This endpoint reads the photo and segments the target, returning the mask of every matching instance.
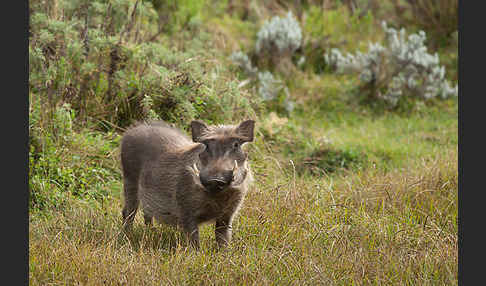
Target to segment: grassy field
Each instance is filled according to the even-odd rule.
[[[123,204],[121,172],[119,158],[119,142],[123,128],[100,128],[97,120],[79,122],[73,114],[61,110],[50,122],[35,91],[31,93],[29,121],[40,138],[29,154],[31,195],[35,190],[34,205],[29,210],[29,285],[458,285],[458,100],[419,102],[410,110],[398,111],[354,104],[346,88],[352,84],[350,78],[328,73],[317,74],[308,70],[294,70],[294,75],[285,78],[297,108],[289,114],[271,110],[239,112],[234,121],[249,115],[257,121],[255,142],[247,146],[255,181],[233,226],[233,240],[227,249],[218,250],[214,238],[214,225],[205,225],[200,227],[201,247],[199,252],[187,247],[178,229],[163,225],[145,226],[140,212],[136,215],[133,232],[129,234],[122,231],[121,211]],[[213,55],[202,54],[201,66],[190,67],[199,47],[181,47],[176,34],[164,37],[161,41],[174,38],[174,49],[186,50],[180,56],[189,77],[207,68],[208,74],[203,73],[189,89],[203,90],[215,98],[228,89],[239,101],[209,101],[196,106],[194,113],[207,121],[229,121],[233,109],[227,109],[223,118],[209,114],[211,110],[233,106],[261,104],[245,99],[254,96],[255,90],[234,87],[230,82],[241,75],[217,66],[225,61],[234,46],[251,46],[259,24],[271,10],[260,11],[260,21],[243,21],[235,17],[218,15],[220,8],[202,17],[218,32],[211,36]],[[323,23],[338,34],[347,21],[334,12],[331,17]],[[376,23],[365,17],[366,32],[358,38],[374,39]],[[360,31],[354,26],[346,26],[346,39],[353,39]],[[173,113],[185,117],[176,124],[181,127],[192,115]],[[184,94],[184,89],[173,88],[171,95]],[[86,104],[105,104],[93,97]],[[137,84],[135,78],[126,88]]]
[[[73,199],[65,211],[31,216],[29,228],[29,252],[30,280],[32,285],[69,284],[98,285],[102,282],[109,284],[148,285],[161,284],[174,285],[214,284],[267,285],[306,285],[399,284],[446,285],[457,284],[457,124],[452,113],[449,117],[450,123],[437,127],[434,123],[443,113],[419,118],[382,118],[374,121],[364,119],[358,128],[352,128],[350,123],[311,128],[311,131],[330,137],[338,147],[358,146],[372,154],[390,154],[390,167],[385,170],[378,164],[374,167],[329,176],[323,175],[296,174],[292,164],[272,157],[270,144],[258,139],[251,152],[256,180],[234,225],[234,239],[230,248],[224,251],[216,251],[212,226],[202,226],[202,250],[196,253],[177,242],[182,238],[176,230],[166,226],[158,225],[151,229],[145,227],[139,214],[136,219],[133,237],[127,237],[121,230],[120,212],[122,204],[121,183],[113,185],[113,194],[101,204],[92,205]],[[394,129],[384,127],[393,123]]]

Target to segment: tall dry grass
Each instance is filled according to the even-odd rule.
[[[270,159],[266,160],[265,173],[256,173],[256,185],[249,194],[234,227],[234,239],[228,250],[216,251],[212,226],[202,226],[201,251],[196,251],[186,248],[177,230],[166,226],[144,227],[140,214],[136,219],[133,233],[128,236],[121,231],[121,198],[117,195],[102,205],[91,205],[74,200],[69,210],[45,216],[31,215],[29,226],[29,276],[31,285],[102,285],[352,285],[383,285],[398,284],[431,285],[457,284],[457,192],[458,188],[457,151],[449,151],[447,155],[433,159],[422,158],[406,168],[385,172],[375,169],[333,177],[296,177],[292,165],[279,165]]]

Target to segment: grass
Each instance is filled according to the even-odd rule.
[[[141,285],[165,284],[169,285],[204,284],[271,285],[290,284],[297,285],[324,284],[331,285],[408,283],[426,285],[457,284],[457,152],[451,151],[445,156],[435,159],[425,159],[405,169],[386,172],[372,169],[361,173],[353,173],[335,178],[296,177],[288,170],[265,168],[266,173],[256,172],[256,185],[250,193],[234,227],[234,239],[230,248],[224,251],[216,250],[211,226],[203,226],[201,235],[202,249],[198,252],[185,248],[177,231],[169,227],[156,225],[153,229],[144,227],[141,217],[137,216],[133,235],[129,238],[122,232],[120,219],[121,199],[119,191],[103,205],[90,206],[74,200],[70,209],[43,218],[31,216],[29,228],[29,248],[30,284],[35,285],[80,283],[84,285],[114,284]]]
[[[133,235],[129,237],[121,231],[120,211],[122,206],[121,183],[113,184],[113,194],[101,203],[88,203],[73,199],[67,208],[46,213],[31,213],[29,227],[29,260],[31,285],[68,284],[98,285],[104,283],[111,285],[192,285],[196,284],[233,285],[306,285],[399,284],[444,285],[457,284],[457,132],[457,124],[452,114],[431,112],[428,116],[405,118],[397,116],[386,116],[374,120],[361,118],[360,124],[345,120],[340,124],[308,124],[311,133],[329,135],[338,150],[358,145],[371,154],[389,153],[394,163],[388,167],[377,165],[361,169],[321,175],[297,174],[291,163],[267,151],[272,145],[258,139],[252,147],[251,152],[256,181],[247,198],[234,227],[234,239],[229,249],[217,252],[212,226],[206,225],[201,228],[201,250],[196,252],[186,248],[181,235],[176,229],[161,225],[145,228],[140,214],[136,217]],[[445,123],[437,126],[438,119]],[[392,122],[395,128],[388,127]]]

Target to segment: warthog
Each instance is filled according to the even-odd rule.
[[[247,142],[254,141],[254,120],[246,120],[236,126],[228,125],[208,126],[201,121],[191,121],[192,140],[181,131],[161,121],[137,124],[126,131],[121,141],[121,159],[123,174],[125,204],[122,213],[126,229],[132,225],[140,201],[143,209],[145,224],[151,225],[153,217],[159,222],[181,227],[192,245],[199,247],[199,237],[198,226],[203,223],[215,222],[215,236],[218,246],[225,246],[230,242],[232,234],[232,222],[242,203],[252,180],[252,176],[247,160],[248,156],[241,147]]]

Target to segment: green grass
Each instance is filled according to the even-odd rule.
[[[266,166],[256,166],[256,181],[234,226],[234,239],[228,250],[216,251],[212,226],[202,227],[200,252],[185,248],[181,234],[170,227],[158,225],[151,229],[145,227],[139,214],[136,219],[134,231],[130,239],[122,232],[120,215],[121,201],[119,186],[110,200],[94,206],[74,200],[70,209],[53,213],[48,219],[31,215],[29,229],[29,250],[30,280],[32,285],[59,284],[79,282],[85,285],[96,285],[104,281],[111,285],[125,282],[129,285],[180,284],[236,284],[240,285],[321,284],[333,285],[410,283],[424,285],[457,284],[457,152],[452,152],[436,160],[426,158],[421,162],[403,169],[386,172],[371,169],[364,172],[335,177],[295,177],[286,165],[282,171],[271,162]]]
[[[370,158],[374,158],[374,164],[357,168],[343,169],[339,172],[315,174],[296,172],[290,160],[297,158],[282,155],[275,146],[259,137],[250,150],[256,180],[234,225],[234,238],[228,250],[217,251],[214,240],[213,227],[209,225],[201,226],[201,251],[196,251],[186,248],[180,232],[168,226],[158,225],[152,228],[145,227],[140,214],[136,217],[134,231],[129,237],[121,231],[121,181],[110,185],[112,192],[104,201],[87,203],[71,197],[67,203],[71,207],[53,211],[31,213],[29,227],[29,246],[30,284],[35,285],[80,283],[87,285],[109,284],[150,285],[192,285],[196,284],[277,285],[285,284],[302,285],[365,285],[396,284],[444,285],[457,284],[457,124],[454,108],[448,112],[431,110],[427,113],[408,117],[389,115],[372,119],[364,116],[348,114],[338,123],[298,116],[290,120],[289,126],[305,126],[311,137],[327,136],[335,150],[348,150],[359,149]],[[301,134],[293,134],[294,141],[304,141]],[[259,133],[265,128],[267,118],[263,117]],[[291,137],[286,129],[278,138]],[[311,143],[307,151],[314,150]]]

